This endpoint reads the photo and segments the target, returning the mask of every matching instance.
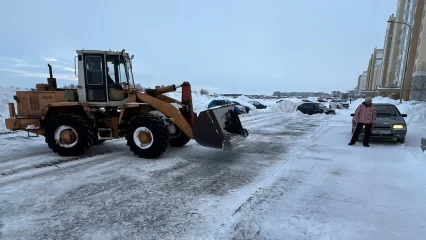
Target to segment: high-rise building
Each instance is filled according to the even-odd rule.
[[[400,56],[399,51],[400,53],[400,47],[402,40],[401,36],[403,32],[405,25],[398,23],[389,23],[388,28],[391,28],[392,24],[392,37],[391,46],[389,52],[387,52],[388,57],[386,79],[386,85],[384,86],[391,87],[395,87],[399,85],[396,78],[396,69],[399,64],[398,57]],[[405,10],[405,7],[407,0],[399,0],[397,6],[396,14],[393,18],[388,20],[392,20],[396,22],[403,22],[403,18]]]
[[[389,68],[389,64],[390,60],[392,57],[393,52],[391,51],[392,49],[393,36],[394,28],[395,22],[394,24],[395,18],[393,14],[389,17],[388,22],[389,22],[388,26],[386,30],[384,45],[384,54],[382,63],[381,76],[381,80],[379,85],[382,87],[389,87],[389,84],[390,80],[388,76]]]
[[[379,49],[376,47],[373,52],[370,58],[367,71],[366,84],[366,89],[363,89],[369,91],[373,91],[377,89],[377,86],[380,86],[381,80],[381,71],[383,64],[382,65],[383,59],[383,54],[384,50],[383,49]]]
[[[360,96],[362,93],[362,91],[366,89],[366,83],[367,75],[367,71],[362,71],[364,72],[360,75],[359,75],[358,79],[357,86],[355,89],[355,94],[356,96]]]
[[[420,18],[420,11],[414,20],[419,21],[418,25],[414,24],[414,26],[419,27],[418,32],[418,36],[417,43],[415,47],[415,52],[413,74],[412,72],[411,82],[409,90],[409,98],[415,100],[426,100],[426,30],[423,29],[426,24],[426,20],[425,13],[426,12],[425,1],[423,1],[423,6]],[[413,31],[417,31],[416,27]],[[415,44],[413,40],[412,44]],[[420,4],[420,1],[417,3]]]
[[[423,29],[426,24],[426,19],[425,15],[426,9],[425,5],[426,0],[398,0],[396,14],[389,17],[385,36],[383,49],[374,49],[369,61],[364,92],[373,95],[392,95],[392,97],[400,97],[405,100],[409,100],[409,98],[417,98],[424,95],[426,100],[426,31]],[[399,90],[402,86],[403,91],[402,96],[399,96]]]
[[[402,27],[402,31],[400,36],[400,40],[396,65],[395,78],[397,85],[401,86],[403,82],[403,91],[402,98],[405,100],[409,100],[410,93],[415,64],[421,64],[426,58],[426,52],[419,58],[421,50],[421,44],[423,35],[422,31],[424,19],[425,0],[406,0],[405,3],[402,14],[401,21],[405,23]],[[405,70],[405,80],[403,78]],[[411,26],[411,28],[406,25],[407,24]],[[408,56],[408,62],[407,59],[407,54]]]

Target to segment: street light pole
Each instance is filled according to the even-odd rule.
[[[408,63],[409,53],[411,45],[412,29],[411,25],[405,22],[402,22],[390,20],[386,22],[393,23],[397,23],[402,24],[408,27],[409,31],[408,37],[409,36],[406,53],[404,70],[403,75],[401,82],[400,91],[400,103],[402,103],[403,90],[405,82],[406,75]]]

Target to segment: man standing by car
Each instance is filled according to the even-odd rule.
[[[363,146],[368,147],[369,147],[369,141],[372,129],[376,122],[376,119],[377,115],[375,106],[372,103],[372,98],[368,97],[366,97],[364,101],[357,109],[353,117],[352,122],[356,124],[356,127],[353,133],[351,140],[348,145],[354,145],[357,139],[363,128],[364,126],[365,128],[364,133]]]

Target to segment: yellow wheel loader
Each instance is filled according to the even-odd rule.
[[[75,59],[75,74],[78,79],[78,84],[75,89],[58,89],[56,80],[53,76],[52,67],[48,64],[50,76],[47,80],[47,84],[37,84],[35,89],[28,91],[17,91],[14,97],[17,105],[17,112],[14,103],[9,103],[10,118],[5,119],[7,128],[14,131],[21,130],[40,135],[44,135],[47,145],[54,152],[62,156],[75,156],[84,154],[92,145],[100,144],[111,139],[126,138],[128,147],[136,155],[143,158],[158,158],[170,147],[182,147],[192,139],[202,146],[227,150],[244,140],[248,135],[248,131],[243,128],[239,118],[232,105],[215,108],[200,112],[198,116],[193,112],[191,85],[187,82],[179,85],[172,85],[141,91],[135,88],[132,70],[132,58],[124,49],[121,51],[78,50]],[[176,91],[177,88],[182,88],[182,100],[178,101],[163,94]]]

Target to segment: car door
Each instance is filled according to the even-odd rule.
[[[299,104],[298,110],[304,114],[311,114],[312,110],[308,103],[304,103],[300,105]]]

